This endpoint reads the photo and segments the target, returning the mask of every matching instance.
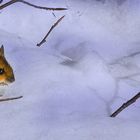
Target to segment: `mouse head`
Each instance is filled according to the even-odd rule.
[[[4,46],[2,45],[0,49],[0,85],[6,85],[15,81],[15,79],[12,67],[10,66],[5,57],[4,52]]]

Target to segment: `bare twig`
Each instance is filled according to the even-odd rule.
[[[4,9],[4,8],[9,6],[19,1],[20,0],[12,0],[8,2],[3,4],[4,5],[0,5],[0,10]]]
[[[129,106],[135,102],[136,102],[137,99],[140,98],[140,92],[137,94],[125,103],[112,114],[111,113],[110,117],[115,117],[122,111]]]
[[[19,2],[23,2],[22,3],[33,7],[36,8],[44,10],[50,10],[55,11],[53,10],[57,11],[55,10],[59,11],[63,10],[67,10],[67,8],[54,8],[44,7],[32,4],[23,0],[19,0]]]
[[[53,8],[40,6],[33,4],[23,0],[10,0],[9,2],[5,3],[2,5],[0,5],[0,10],[1,10],[17,2],[20,2],[29,6],[39,9],[46,10],[50,10],[55,11],[53,10],[57,11],[55,10],[59,11],[63,10],[67,10],[67,8]]]
[[[52,31],[58,24],[65,16],[63,16],[59,19],[58,19],[56,23],[55,22],[53,26],[51,26],[51,27],[49,31],[48,31],[46,35],[42,40],[41,42],[36,45],[39,47],[44,43],[45,43],[47,38]]]
[[[13,100],[19,99],[23,97],[24,96],[19,96],[17,97],[4,98],[2,98],[1,97],[0,102]]]

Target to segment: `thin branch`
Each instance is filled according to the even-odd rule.
[[[44,7],[32,4],[23,0],[19,0],[19,2],[23,2],[22,3],[33,7],[36,8],[44,10],[48,10],[57,11],[55,10],[59,11],[63,10],[67,10],[67,8],[54,8]]]
[[[40,6],[33,4],[23,0],[12,0],[0,6],[0,10],[1,10],[15,3],[20,2],[29,6],[39,9],[46,10],[50,10],[54,11],[55,10],[56,11],[67,10],[67,8],[53,8]]]
[[[17,97],[4,98],[1,98],[0,101],[1,102],[13,100],[19,99],[23,97],[24,96],[19,96]]]
[[[0,10],[4,9],[4,8],[9,6],[17,2],[19,2],[19,0],[12,0],[8,2],[3,4],[4,5],[0,5]]]
[[[111,113],[110,117],[115,117],[122,111],[129,106],[135,102],[136,102],[137,99],[140,98],[140,92],[137,94],[125,103],[112,114]]]
[[[36,45],[39,47],[44,43],[45,43],[47,38],[52,31],[58,24],[65,16],[63,16],[59,19],[58,19],[56,23],[53,24],[55,25],[52,25],[50,29],[47,33],[45,37],[43,38],[41,42]]]

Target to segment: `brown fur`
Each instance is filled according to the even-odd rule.
[[[15,81],[15,79],[12,67],[10,66],[6,59],[4,55],[4,49],[3,44],[0,49],[0,84],[5,84],[3,85],[11,83]]]

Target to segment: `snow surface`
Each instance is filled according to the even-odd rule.
[[[91,0],[63,0],[59,1],[53,0],[49,1],[45,0],[29,0],[30,2],[44,6],[67,7],[69,10],[61,12],[43,11],[18,3],[8,7],[1,11],[0,16],[0,43],[5,46],[6,57],[14,70],[16,81],[4,89],[6,93],[3,93],[5,97],[22,95],[23,99],[1,103],[0,108],[1,115],[0,118],[0,140],[90,140],[133,140],[131,139],[139,140],[140,120],[140,102],[138,101],[120,114],[115,118],[110,118],[109,115],[123,103],[140,91],[140,47],[140,38],[139,40],[140,33],[139,29],[140,25],[140,0],[126,0],[122,1],[118,0],[95,1]],[[63,15],[67,15],[64,19],[54,30],[48,38],[46,43],[39,48],[36,45],[44,36],[54,22]]]

